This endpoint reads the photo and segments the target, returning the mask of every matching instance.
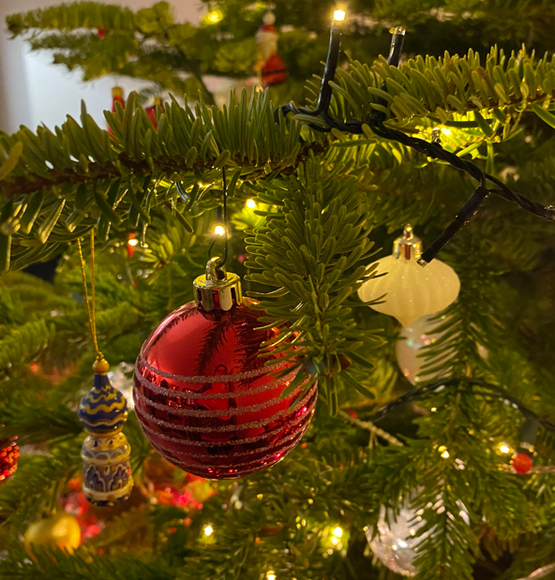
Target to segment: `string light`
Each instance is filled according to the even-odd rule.
[[[271,570],[267,572],[266,576],[267,580],[276,580],[276,575],[274,571],[272,570]]]
[[[451,129],[444,127],[442,127],[441,131],[444,135],[449,136],[453,133],[452,132]]]
[[[332,532],[335,537],[340,538],[342,537],[343,533],[343,532],[342,528],[338,526]]]
[[[223,18],[223,14],[221,10],[217,9],[216,9],[207,13],[204,18],[206,22],[210,23],[211,24],[216,24],[222,20]]]
[[[510,453],[511,449],[508,445],[504,444],[500,444],[499,449],[500,452],[506,454]]]
[[[346,16],[346,12],[342,9],[336,9],[333,14],[333,20],[336,21],[341,22],[345,20]]]
[[[212,535],[213,531],[214,531],[212,526],[208,524],[209,525],[205,525],[203,529],[205,536],[209,536]]]
[[[247,208],[251,209],[255,209],[256,207],[256,203],[254,199],[248,199],[246,202],[246,204]]]
[[[214,234],[218,236],[223,237],[225,234],[225,230],[224,226],[220,225],[216,225],[214,228]]]
[[[445,446],[441,446],[437,449],[440,453],[442,458],[447,459],[451,456],[450,455],[446,447]]]
[[[138,245],[139,243],[138,239],[134,238],[130,238],[128,241],[128,245],[134,247]]]
[[[491,194],[495,194],[518,205],[527,212],[547,220],[555,220],[555,206],[551,205],[544,206],[514,192],[502,181],[496,177],[483,172],[480,168],[469,161],[464,160],[455,153],[437,146],[433,146],[428,142],[384,125],[388,114],[373,112],[374,120],[369,123],[370,128],[377,136],[400,143],[429,157],[443,161],[466,173],[478,181],[479,185],[474,193],[461,209],[453,221],[435,241],[423,253],[418,262],[420,266],[425,266],[433,260],[445,245],[469,220],[477,211],[482,202]],[[333,15],[333,24],[331,28],[330,43],[320,90],[317,108],[312,111],[297,108],[292,102],[279,108],[285,114],[289,112],[316,115],[324,114],[324,120],[329,131],[333,129],[354,134],[363,134],[363,121],[351,120],[347,123],[343,123],[332,117],[329,111],[332,95],[331,83],[335,76],[340,48],[340,27],[333,26],[338,22],[345,19],[346,14],[344,10],[336,9]],[[393,28],[388,64],[393,67],[399,66],[405,32],[404,27]],[[486,182],[492,182],[496,187],[489,189],[485,186]],[[451,130],[446,127],[443,132]],[[381,99],[382,105],[387,103]]]

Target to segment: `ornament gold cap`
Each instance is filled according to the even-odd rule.
[[[105,375],[108,373],[110,366],[109,368],[109,363],[102,357],[96,359],[92,366],[94,373],[100,375]]]
[[[403,235],[394,241],[393,251],[393,255],[396,259],[403,258],[408,261],[414,258],[418,260],[422,253],[422,243],[421,239],[414,235],[412,226],[408,223],[404,229]]]
[[[195,302],[198,308],[206,312],[211,312],[215,310],[229,311],[235,306],[241,304],[242,296],[240,277],[234,273],[228,273],[218,257],[214,257],[209,260],[206,266],[205,274],[198,277],[194,280],[195,298]]]
[[[117,86],[116,86],[111,89],[112,94],[112,97],[115,98],[123,98],[123,90],[121,87]]]

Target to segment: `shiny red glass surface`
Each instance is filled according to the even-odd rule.
[[[259,357],[261,343],[275,336],[276,329],[256,330],[260,325],[257,319],[260,313],[248,307],[246,303],[227,312],[220,311],[218,316],[204,316],[192,301],[169,315],[145,342],[136,364],[133,393],[136,413],[144,433],[158,452],[169,461],[188,472],[212,479],[231,479],[255,472],[276,463],[296,446],[307,427],[314,410],[317,394],[316,384],[306,391],[300,386],[283,399],[279,396],[295,377],[296,370],[276,378],[276,369],[288,369],[278,355],[270,355],[274,360],[270,368],[264,364],[268,357]]]
[[[511,463],[516,472],[520,474],[526,474],[532,469],[533,465],[533,460],[531,456],[526,453],[518,452],[512,457]]]

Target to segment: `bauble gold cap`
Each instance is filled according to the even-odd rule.
[[[102,358],[95,360],[92,367],[94,372],[99,375],[106,375],[108,372],[110,367],[108,362],[102,357]]]
[[[398,259],[403,258],[406,260],[413,258],[418,261],[423,251],[421,239],[414,235],[412,225],[407,224],[404,229],[403,235],[394,241],[393,252],[393,256]]]
[[[242,294],[240,278],[236,273],[228,273],[222,264],[220,258],[216,257],[210,259],[207,264],[205,274],[198,277],[194,280],[195,300],[198,309],[207,312],[211,312],[217,310],[229,311],[235,306],[240,305],[242,301]]]

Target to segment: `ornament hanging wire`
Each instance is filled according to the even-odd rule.
[[[223,191],[221,211],[224,230],[224,253],[218,265],[218,268],[222,268],[226,263],[228,254],[229,236],[229,228],[227,214],[227,191],[226,170],[225,165],[222,168],[222,187]],[[214,237],[209,247],[208,255],[209,261],[212,257],[212,251],[218,238]]]
[[[85,264],[81,242],[80,238],[77,239],[77,243],[80,262],[80,267],[86,307],[89,327],[93,345],[95,351],[97,356],[97,360],[100,361],[104,359],[103,355],[99,348],[97,338],[95,299],[95,267],[94,244],[94,229],[90,230],[90,258],[91,280],[91,295],[89,299],[88,289],[85,270]]]

